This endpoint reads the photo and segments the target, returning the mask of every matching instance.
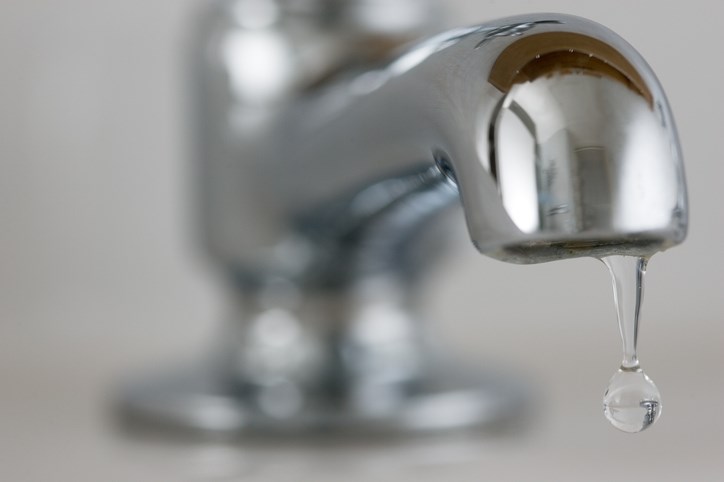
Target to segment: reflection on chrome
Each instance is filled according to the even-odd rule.
[[[348,429],[374,431],[446,429],[515,419],[522,413],[523,390],[509,379],[467,374],[434,358],[415,307],[416,281],[445,248],[444,234],[449,207],[462,206],[470,238],[480,252],[507,262],[536,263],[571,257],[620,254],[648,256],[681,242],[687,233],[687,205],[681,153],[667,100],[652,71],[627,42],[597,23],[566,15],[527,15],[437,34],[393,56],[399,46],[428,31],[435,17],[429,2],[224,0],[215,2],[202,19],[194,53],[195,117],[202,229],[205,246],[228,279],[238,305],[209,366],[162,383],[145,384],[130,391],[125,406],[134,417],[213,432]],[[403,21],[391,22],[386,13],[398,8],[408,13]]]
[[[223,57],[228,66],[228,74],[231,88],[237,98],[247,104],[264,104],[279,97],[285,90],[292,66],[287,44],[283,39],[267,31],[252,30],[232,33],[225,40],[222,50]]]
[[[643,232],[667,225],[679,202],[679,165],[672,161],[672,140],[667,128],[652,111],[645,98],[616,80],[582,71],[574,74],[555,74],[514,86],[506,98],[494,128],[497,180],[503,204],[512,221],[524,232],[553,231],[576,233],[605,229],[615,232]]]

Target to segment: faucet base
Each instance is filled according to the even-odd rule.
[[[478,374],[474,377],[461,375],[461,371],[446,367],[431,374],[414,388],[408,388],[393,402],[372,410],[365,410],[348,403],[341,402],[337,397],[321,394],[294,414],[282,417],[273,417],[260,412],[249,395],[242,392],[213,363],[154,377],[128,387],[122,397],[118,412],[126,428],[223,437],[232,437],[257,434],[286,435],[328,432],[370,434],[398,434],[442,431],[469,428],[501,428],[527,412],[527,391],[521,383],[499,374],[488,376]]]

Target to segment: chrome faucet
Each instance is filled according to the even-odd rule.
[[[237,307],[213,356],[205,368],[135,386],[126,396],[126,411],[138,418],[214,432],[252,430],[289,432],[312,429],[425,430],[484,424],[518,416],[525,392],[504,377],[475,377],[445,366],[425,335],[414,307],[415,281],[446,246],[440,235],[450,209],[462,205],[471,241],[481,253],[507,262],[536,263],[574,257],[619,254],[649,256],[683,241],[687,231],[687,206],[682,159],[672,116],[663,92],[651,69],[628,43],[597,23],[568,15],[546,14],[520,16],[428,36],[438,12],[427,2],[406,0],[360,1],[223,0],[210,3],[194,43],[196,165],[199,181],[203,242],[229,280]],[[424,33],[428,40],[409,44]]]

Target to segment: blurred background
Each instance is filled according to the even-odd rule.
[[[139,438],[118,431],[109,406],[121,382],[130,376],[199,356],[211,345],[227,310],[224,288],[196,243],[193,190],[186,132],[185,59],[189,26],[203,0],[65,0],[6,0],[0,3],[0,481],[340,480],[720,480],[724,470],[724,374],[724,286],[722,161],[718,150],[724,105],[724,40],[716,4],[702,0],[685,2],[621,1],[447,0],[447,25],[469,24],[513,14],[550,11],[581,15],[607,25],[634,45],[651,64],[666,90],[677,121],[686,161],[692,226],[687,243],[655,257],[649,267],[639,350],[642,364],[661,389],[665,414],[656,426],[634,437],[612,429],[601,414],[601,395],[620,358],[620,344],[608,275],[603,265],[589,258],[527,267],[504,264],[476,254],[460,225],[460,249],[426,281],[428,314],[442,343],[482,368],[492,366],[518,372],[536,386],[535,416],[515,433],[454,435],[377,441],[311,439],[239,443]]]

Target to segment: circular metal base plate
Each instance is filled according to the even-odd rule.
[[[507,422],[519,419],[525,412],[527,392],[520,383],[503,376],[461,377],[458,371],[445,370],[430,375],[429,379],[399,392],[405,394],[372,409],[363,409],[350,403],[334,402],[323,394],[316,394],[299,410],[286,416],[275,417],[262,413],[251,400],[250,395],[234,388],[220,370],[207,366],[160,376],[128,386],[121,398],[120,413],[128,426],[139,428],[169,429],[222,436],[253,434],[287,434],[316,432],[369,433],[398,433],[440,431],[476,427],[500,427]]]

